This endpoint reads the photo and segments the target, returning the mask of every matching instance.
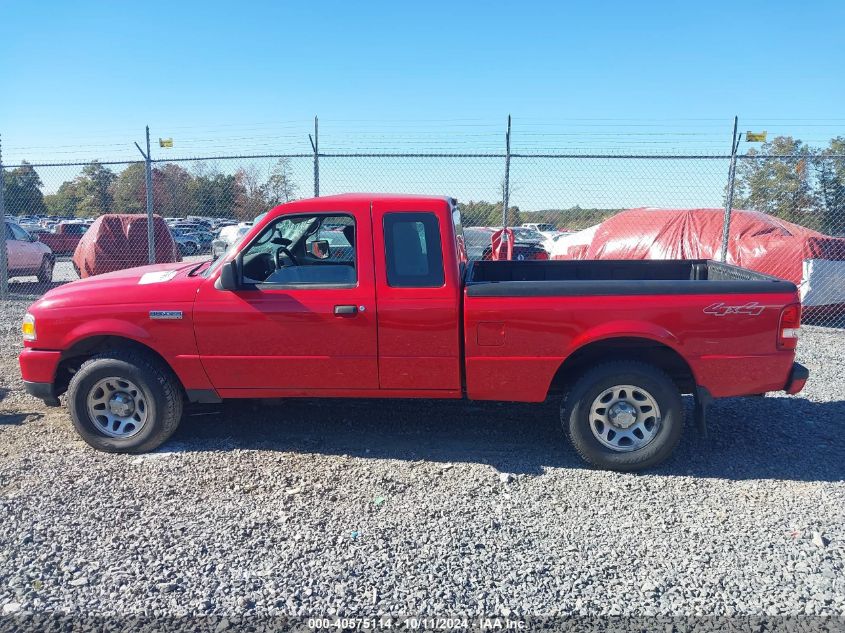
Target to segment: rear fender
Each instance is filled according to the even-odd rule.
[[[566,358],[580,348],[591,343],[612,338],[645,338],[666,345],[680,354],[680,341],[668,330],[650,322],[631,320],[620,320],[600,324],[583,332],[572,340],[566,354]]]

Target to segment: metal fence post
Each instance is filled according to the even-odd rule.
[[[0,229],[3,233],[0,236],[0,298],[6,298],[8,295],[8,266],[6,238],[5,209],[5,201],[4,197],[5,191],[5,181],[2,158],[2,139],[0,136]]]
[[[136,141],[135,145],[145,160],[145,177],[147,224],[148,252],[148,263],[152,264],[155,263],[155,242],[153,222],[153,206],[154,198],[152,180],[152,164],[150,146],[150,139],[149,126],[146,126],[146,154]]]
[[[318,126],[318,117],[315,115],[314,122],[314,133],[313,137],[309,133],[309,140],[310,140],[313,152],[313,169],[314,191],[314,197],[319,197],[319,149]]]
[[[510,145],[511,131],[511,115],[508,115],[506,138],[505,172],[504,174],[503,189],[503,203],[502,218],[503,228],[507,228],[508,224],[509,190],[509,179],[511,144]]]
[[[720,253],[719,257],[720,261],[725,262],[727,257],[729,240],[730,225],[735,185],[735,175],[738,145],[739,143],[737,135],[738,121],[738,117],[735,116],[732,141],[728,183],[724,216],[722,237]]]
[[[152,167],[149,126],[146,126],[146,199],[147,221],[148,253],[148,259],[150,264],[156,263],[155,239],[153,219],[154,201],[154,197],[152,175]]]

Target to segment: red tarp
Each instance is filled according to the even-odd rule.
[[[97,218],[79,242],[73,256],[72,260],[82,278],[90,276],[148,264],[147,216],[136,214],[107,214]],[[178,250],[164,219],[159,216],[154,216],[154,236],[156,263],[168,263],[180,261]]]
[[[552,259],[717,259],[720,253],[724,213],[724,209],[665,209],[639,208],[621,212],[598,225],[559,239],[552,254]],[[823,234],[757,211],[734,210],[732,214],[727,262],[801,284],[803,261],[812,259],[845,260],[845,238],[828,237]]]

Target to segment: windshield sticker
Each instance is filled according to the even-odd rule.
[[[139,278],[139,285],[157,283],[169,281],[177,274],[177,271],[162,271],[146,273]]]

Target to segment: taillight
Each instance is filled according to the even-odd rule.
[[[801,310],[801,305],[796,303],[787,305],[781,312],[778,333],[777,345],[779,349],[786,350],[792,350],[796,349],[800,332]]]
[[[548,260],[549,256],[548,252],[544,250],[539,250],[541,251],[537,251],[533,256],[532,259],[537,260]]]

